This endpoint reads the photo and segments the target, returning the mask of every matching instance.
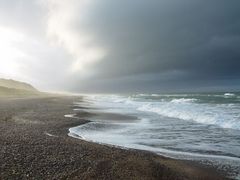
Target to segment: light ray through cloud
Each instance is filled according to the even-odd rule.
[[[104,57],[106,53],[105,49],[94,44],[94,37],[82,28],[74,29],[74,24],[81,23],[78,26],[81,26],[82,16],[84,16],[84,12],[91,3],[89,0],[80,1],[74,0],[68,0],[61,1],[53,0],[49,0],[47,5],[49,10],[48,17],[47,30],[48,36],[51,42],[64,47],[68,52],[72,55],[73,59],[72,67],[71,68],[72,72],[82,71],[84,70],[84,66],[89,65],[96,62],[100,60]]]
[[[217,89],[240,89],[240,55],[239,51],[240,43],[240,26],[239,21],[240,13],[239,8],[240,2],[236,0],[229,2],[225,0],[201,1],[179,0],[148,0],[123,0],[119,1],[103,0],[41,0],[23,1],[14,0],[10,1],[0,1],[0,76],[29,82],[40,89],[49,90],[61,89],[72,92],[110,92],[161,91],[198,90],[210,91]],[[180,76],[173,72],[181,72]]]

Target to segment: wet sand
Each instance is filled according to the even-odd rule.
[[[0,179],[212,179],[224,179],[226,178],[214,169],[209,167],[204,167],[198,164],[188,161],[175,160],[144,151],[134,150],[126,150],[88,142],[74,138],[68,136],[68,128],[76,126],[88,122],[88,117],[93,115],[84,112],[78,112],[78,118],[63,117],[67,114],[75,114],[73,102],[77,101],[81,101],[81,97],[57,97],[19,98],[0,99]],[[105,114],[99,114],[100,118],[109,117]],[[124,118],[122,115],[118,120]]]

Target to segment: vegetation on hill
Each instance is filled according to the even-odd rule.
[[[25,96],[34,95],[38,95],[41,93],[31,85],[26,83],[13,80],[4,79],[0,79],[0,97],[9,96]]]
[[[37,89],[36,89],[31,85],[24,82],[21,82],[9,79],[4,79],[0,78],[0,86],[3,87],[17,89],[31,91],[37,91]]]

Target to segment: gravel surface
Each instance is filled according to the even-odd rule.
[[[195,163],[191,162],[170,159],[147,152],[135,150],[126,150],[88,142],[73,138],[68,136],[68,128],[76,126],[88,122],[87,117],[71,118],[64,117],[65,114],[72,114],[74,100],[81,101],[81,97],[63,97],[57,96],[55,97],[17,98],[0,99],[0,179],[125,179],[211,179],[225,179],[214,170],[208,167],[203,167]]]

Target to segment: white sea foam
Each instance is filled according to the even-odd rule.
[[[225,93],[224,96],[235,96],[235,94],[231,93]]]
[[[233,107],[234,105],[229,106],[228,104],[220,106],[203,104],[199,104],[191,103],[195,101],[193,100],[184,100],[178,99],[180,100],[172,100],[171,102],[153,103],[149,103],[138,108],[138,110],[143,111],[156,113],[163,116],[174,118],[176,118],[189,121],[194,121],[199,123],[208,124],[213,124],[221,127],[226,128],[240,129],[240,124],[239,109],[234,109]]]
[[[76,114],[68,114],[64,115],[64,117],[69,118],[74,118]]]
[[[137,99],[131,96],[130,97],[113,95],[111,96],[95,96],[91,98],[94,102],[100,106],[104,105],[112,110],[119,110],[128,109],[141,111],[151,113],[155,113],[167,117],[190,121],[194,121],[198,123],[209,124],[216,125],[223,128],[227,128],[240,129],[240,106],[232,103],[217,104],[205,103],[198,103],[199,100],[195,98],[187,98],[186,94],[181,95],[164,95],[162,99],[158,99],[158,101],[152,101],[146,100],[142,97],[148,96],[145,94],[140,94],[141,98],[138,97]],[[148,97],[158,98],[161,96],[155,93],[153,97],[151,93]],[[220,98],[225,98],[221,95],[211,95],[213,97]],[[230,96],[236,96],[231,93],[225,93],[225,95]],[[206,97],[211,96],[209,95],[202,95],[202,97]],[[169,99],[163,99],[165,98],[171,98]]]
[[[161,95],[157,94],[151,94],[152,97],[159,97]]]
[[[197,101],[197,99],[191,98],[181,98],[177,99],[174,99],[170,102],[175,103],[189,103]]]
[[[58,136],[45,132],[44,134],[51,137],[58,137]]]
[[[135,115],[141,120],[130,123],[123,122],[119,124],[110,122],[100,121],[96,121],[77,127],[71,128],[69,135],[75,137],[95,142],[151,151],[167,156],[183,159],[191,159],[203,161],[211,160],[218,164],[224,168],[226,164],[235,170],[237,176],[240,169],[239,163],[240,163],[239,139],[240,121],[240,104],[238,100],[239,95],[226,95],[232,98],[226,98],[224,94],[178,94],[164,95],[140,94],[142,95],[124,96],[117,95],[107,96],[95,96],[87,97],[87,100],[95,107],[99,107],[100,111]]]

